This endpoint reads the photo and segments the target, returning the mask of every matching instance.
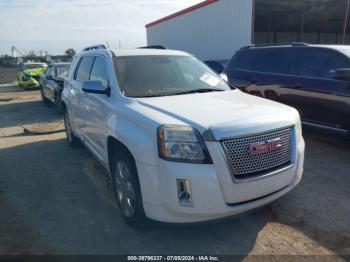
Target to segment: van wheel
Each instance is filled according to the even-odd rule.
[[[133,227],[140,227],[144,226],[147,220],[144,213],[142,201],[140,186],[136,166],[134,160],[126,150],[118,150],[113,157],[113,161],[111,170],[112,174],[112,178],[113,190],[116,200],[118,206],[122,217],[126,222],[129,225]]]
[[[80,140],[76,137],[75,136],[72,129],[70,122],[69,115],[67,110],[65,110],[64,116],[64,120],[66,136],[68,142],[71,147],[76,147],[80,145]]]
[[[276,101],[278,97],[276,93],[273,91],[266,91],[265,94],[265,98],[267,98],[267,99]]]

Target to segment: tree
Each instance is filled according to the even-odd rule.
[[[76,54],[76,51],[72,48],[70,48],[66,50],[65,53],[67,56],[72,57]]]

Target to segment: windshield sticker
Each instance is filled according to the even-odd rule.
[[[209,85],[213,87],[217,86],[219,84],[220,80],[216,77],[208,73],[204,73],[201,77],[200,80]]]

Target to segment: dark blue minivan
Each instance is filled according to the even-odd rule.
[[[243,48],[235,54],[226,67],[224,72],[227,76],[230,83],[238,87],[245,92],[277,101],[294,107],[299,110],[304,123],[316,126],[328,128],[350,133],[350,46],[315,45],[311,45],[300,43],[289,44],[291,45],[268,46],[249,46]]]

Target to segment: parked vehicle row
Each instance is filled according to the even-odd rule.
[[[237,89],[231,87],[203,63],[185,52],[169,50],[143,49],[111,50],[102,45],[86,48],[74,58],[64,85],[62,97],[67,140],[72,147],[82,142],[109,172],[120,213],[128,224],[141,225],[146,218],[168,222],[181,223],[205,221],[234,215],[269,203],[281,197],[294,188],[300,181],[303,173],[304,145],[299,114],[292,107],[246,94]]]
[[[228,77],[230,83],[240,87],[244,92],[274,100],[294,107],[298,110],[304,123],[312,125],[340,131],[350,133],[350,46],[312,45],[298,43],[289,45],[256,47],[254,46],[245,47],[235,54],[228,64],[224,71]]]

